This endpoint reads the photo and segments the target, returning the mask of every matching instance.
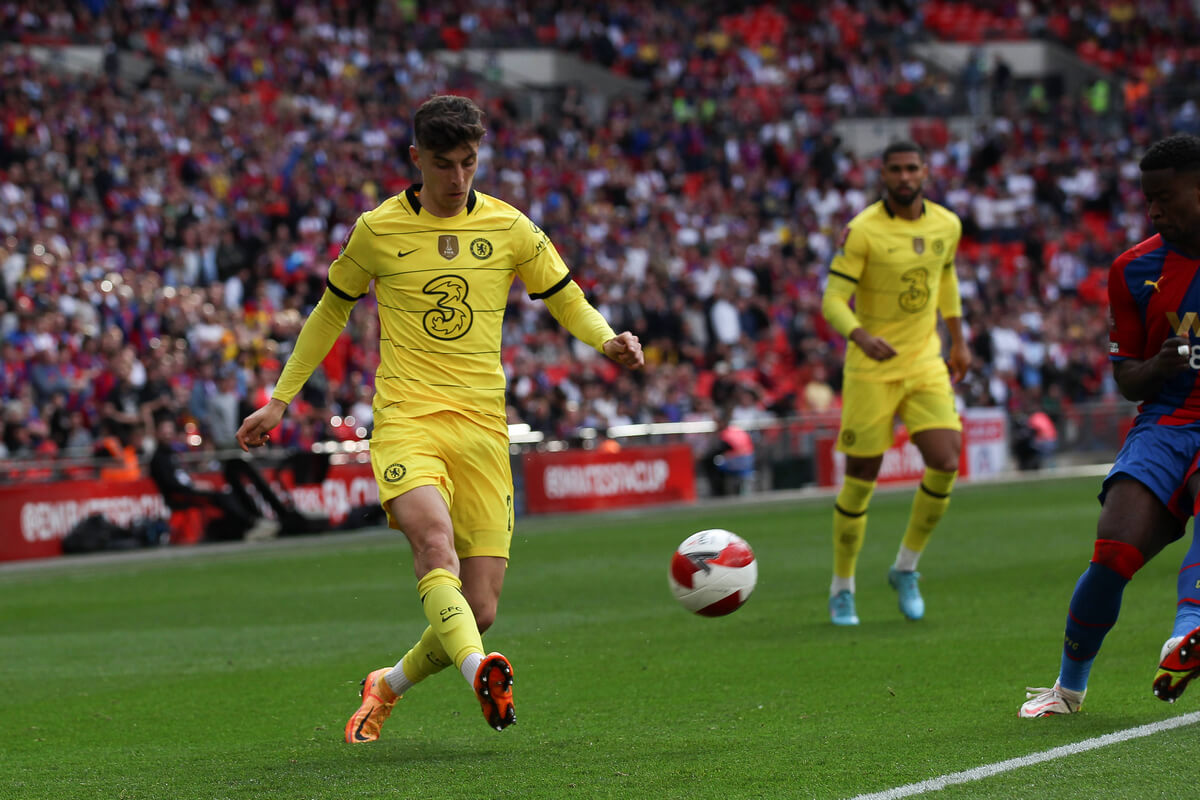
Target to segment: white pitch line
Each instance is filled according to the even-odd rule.
[[[1044,751],[922,781],[871,794],[858,795],[850,800],[894,800],[940,790],[952,785],[968,783],[1016,769],[1142,737],[1200,722],[1200,712],[1193,712],[1178,717],[1125,730]]]

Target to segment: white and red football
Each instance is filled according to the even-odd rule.
[[[713,617],[729,614],[745,603],[756,585],[757,577],[757,563],[750,545],[735,533],[721,529],[711,529],[698,532],[688,537],[673,554],[668,575],[670,587],[675,596],[686,609],[700,615]]]

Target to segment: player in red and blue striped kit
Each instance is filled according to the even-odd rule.
[[[1140,402],[1137,418],[1101,488],[1101,510],[1092,560],[1078,582],[1069,605],[1060,672],[1053,688],[1029,689],[1020,716],[1035,717],[1077,712],[1083,701],[1090,669],[1105,636],[1117,621],[1124,587],[1145,562],[1183,535],[1188,518],[1200,511],[1197,495],[1200,488],[1200,136],[1174,135],[1152,145],[1141,160],[1142,188],[1157,234],[1122,254],[1113,264],[1109,275],[1110,355],[1115,380],[1124,397]],[[1155,696],[1172,703],[1200,671],[1200,537],[1195,535],[1178,577],[1178,604],[1173,633],[1163,647],[1153,689]]]

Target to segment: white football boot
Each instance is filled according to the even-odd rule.
[[[1020,709],[1019,716],[1023,718],[1035,718],[1044,716],[1070,714],[1079,711],[1087,690],[1077,691],[1062,688],[1057,680],[1052,688],[1037,688],[1027,687],[1027,700]]]

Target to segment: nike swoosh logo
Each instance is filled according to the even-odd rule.
[[[420,248],[415,248],[406,252],[402,250],[397,252],[397,256],[402,258],[414,252]]]
[[[354,733],[355,740],[362,742],[369,741],[369,737],[362,735],[362,729],[375,709],[373,707],[363,718],[358,725]]]
[[[454,617],[461,615],[462,612],[456,612],[447,616],[440,617],[443,624]]]

